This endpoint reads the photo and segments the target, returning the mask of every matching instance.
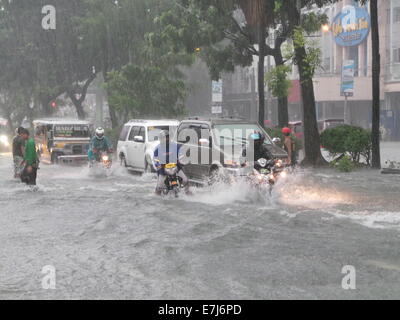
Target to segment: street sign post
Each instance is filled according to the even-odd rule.
[[[211,113],[214,114],[221,114],[223,113],[222,108],[223,96],[222,91],[223,85],[222,80],[218,81],[212,81],[212,94]]]
[[[345,60],[343,63],[341,81],[341,96],[345,96],[344,109],[344,119],[346,124],[350,124],[350,117],[348,105],[348,97],[350,97],[354,96],[354,90],[355,64],[354,60]]]

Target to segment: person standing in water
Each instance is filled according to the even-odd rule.
[[[22,136],[21,134],[24,129],[23,127],[19,127],[16,131],[16,135],[13,139],[12,148],[13,155],[14,171],[14,178],[18,179],[21,175],[22,169],[23,171],[24,153],[25,141]]]
[[[290,128],[286,127],[282,129],[282,133],[284,137],[283,145],[285,150],[288,154],[288,164],[292,166],[295,166],[297,162],[296,155],[295,147],[295,143],[291,135],[292,131]]]
[[[37,172],[39,165],[39,160],[37,155],[35,142],[33,138],[30,138],[30,134],[28,130],[24,129],[21,134],[23,138],[26,142],[24,158],[24,169],[21,175],[21,181],[31,186],[36,186]]]

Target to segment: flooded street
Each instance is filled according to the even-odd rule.
[[[400,176],[385,176],[376,171],[360,171],[344,174],[329,170],[313,172],[301,171],[278,186],[271,197],[258,195],[244,184],[226,185],[194,189],[194,195],[176,200],[157,198],[153,193],[156,179],[150,175],[141,176],[128,173],[116,163],[111,176],[106,179],[97,179],[89,177],[87,168],[80,168],[42,165],[38,178],[39,192],[34,192],[11,178],[10,156],[2,154],[0,158],[0,299],[7,299],[209,299],[339,299],[400,298]],[[342,268],[347,265],[355,266],[357,278],[357,290],[342,290]],[[49,265],[56,269],[56,290],[42,289],[42,268]],[[384,159],[400,160],[400,144],[385,144],[382,151]]]

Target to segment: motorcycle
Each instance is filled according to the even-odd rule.
[[[102,164],[105,169],[110,169],[112,165],[112,159],[110,155],[106,152],[102,152],[100,156],[100,160]]]
[[[272,189],[279,179],[286,178],[287,174],[286,166],[284,164],[282,160],[278,159],[269,160],[262,158],[255,162],[253,172],[248,175],[251,185],[257,188],[269,187],[269,192],[272,193]]]
[[[174,163],[171,163],[164,165],[164,171],[166,176],[165,181],[165,189],[164,189],[162,194],[167,195],[171,193],[177,198],[178,198],[180,192],[183,187],[182,183],[182,179],[177,175],[178,173],[178,165]]]
[[[111,152],[109,153],[104,151],[102,152],[96,156],[95,160],[93,160],[89,163],[90,173],[92,175],[97,177],[98,176],[108,176],[111,170],[110,170],[112,166],[112,161]]]

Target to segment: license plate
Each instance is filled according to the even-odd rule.
[[[269,172],[269,170],[267,169],[261,169],[260,172],[262,174],[268,174]]]

